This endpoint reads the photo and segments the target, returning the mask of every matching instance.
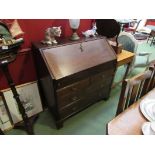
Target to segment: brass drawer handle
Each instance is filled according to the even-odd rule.
[[[104,95],[101,93],[98,94],[100,98],[101,97]]]
[[[79,97],[76,96],[72,97],[72,101],[76,101],[78,98]]]
[[[105,75],[102,75],[102,78],[105,78]]]
[[[100,88],[103,88],[104,86],[103,82],[100,86]]]
[[[77,111],[77,107],[73,107],[72,109],[73,113],[76,109]]]
[[[77,91],[78,90],[75,86],[74,88],[73,86],[72,91]]]

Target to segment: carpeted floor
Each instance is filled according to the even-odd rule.
[[[40,135],[102,135],[106,134],[106,125],[115,115],[120,93],[121,85],[118,85],[112,89],[110,97],[107,101],[101,101],[91,106],[83,111],[72,117],[68,119],[64,122],[64,127],[61,129],[57,130],[55,127],[54,122],[51,115],[49,111],[47,110],[41,113],[39,118],[35,124],[34,127],[35,134]],[[144,41],[145,42],[140,42],[138,49],[138,51],[149,52],[153,53],[152,54],[150,58],[150,61],[155,59],[155,47],[154,45],[150,47],[150,44],[149,44]],[[27,133],[25,131],[12,129],[4,134],[13,135],[23,135]],[[115,82],[119,80],[123,76],[124,72],[124,67],[120,67],[116,73]],[[143,71],[146,68],[135,68],[129,76],[133,76],[138,73]]]

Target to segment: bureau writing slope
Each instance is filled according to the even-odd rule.
[[[39,87],[42,94],[43,99],[47,104],[55,119],[56,124],[57,128],[62,128],[64,120],[82,110],[92,104],[102,99],[107,99],[109,96],[116,68],[117,62],[116,55],[115,53],[104,37],[100,38],[95,38],[87,40],[82,39],[76,42],[60,42],[59,45],[54,46],[50,46],[42,45],[39,43],[33,43],[32,50],[33,48],[33,53],[37,74]]]

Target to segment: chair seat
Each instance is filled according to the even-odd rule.
[[[148,64],[148,57],[144,56],[138,56],[138,54],[135,58],[135,61],[134,66],[137,67],[146,67]]]
[[[135,33],[134,35],[130,33],[125,32],[121,32],[118,38],[118,41],[121,45],[122,43],[123,49],[124,49],[128,51],[130,51],[134,53],[135,53],[135,58],[130,66],[130,71],[135,67],[142,67],[146,66],[147,67],[149,62],[149,58],[151,53],[147,52],[144,53],[144,50],[143,52],[139,52],[137,53],[138,44],[139,44],[137,40],[138,39],[147,39],[148,35],[148,34]],[[136,39],[134,38],[137,37]]]
[[[134,32],[135,30],[135,28],[133,27],[128,27],[123,29],[125,30],[123,31],[128,32]]]
[[[146,40],[147,39],[149,35],[148,34],[140,33],[135,33],[134,36],[136,40]]]

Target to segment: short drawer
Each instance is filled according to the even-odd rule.
[[[94,102],[98,101],[102,99],[106,99],[108,96],[110,89],[108,86],[107,88],[105,84],[105,86],[101,88],[92,89],[88,89],[87,92],[87,96],[86,97],[88,101],[89,102]]]
[[[78,100],[70,104],[69,104],[62,108],[59,108],[59,113],[61,118],[64,119],[71,116],[80,111],[83,109],[84,109],[90,105],[99,101],[102,99],[107,97],[107,93],[108,93],[106,89],[102,89],[104,90],[97,91],[86,94],[85,98],[81,99]]]
[[[108,79],[109,77],[114,76],[114,70],[112,69],[110,70],[108,70],[95,75],[91,77],[91,81],[103,81]]]
[[[61,109],[59,109],[60,116],[61,118],[65,118],[72,115],[74,113],[78,111],[80,107],[80,104],[81,100],[76,101],[74,103],[70,104],[69,104],[63,108]]]
[[[59,90],[75,85],[73,86],[79,85],[83,85],[87,84],[87,79],[90,79],[87,77],[83,78],[81,77],[67,78],[66,76],[66,78],[56,81],[55,85],[57,90],[58,90],[61,89]]]
[[[88,85],[90,86],[86,88],[86,93],[90,93],[100,90],[109,88],[109,86],[112,82],[113,78],[112,76],[108,78],[107,78],[104,80],[92,81],[90,85]]]
[[[78,82],[74,83],[63,88],[57,90],[56,92],[58,97],[66,96],[67,94],[76,93],[83,90],[85,88],[89,86],[90,82],[90,78],[89,78],[82,80]]]
[[[73,84],[61,89],[57,90],[56,93],[58,107],[62,107],[67,105],[78,100],[82,99],[85,94],[85,92],[86,88],[90,85],[90,81],[89,79],[85,79],[81,81]]]
[[[83,104],[84,104],[83,100],[79,100],[75,102],[71,104],[70,104],[59,110],[59,113],[61,118],[65,118],[70,116],[79,111],[83,108]]]
[[[70,93],[72,94],[68,94],[65,96],[61,96],[57,97],[57,103],[59,108],[61,108],[67,105],[79,100],[82,99],[82,95],[81,97],[80,92],[79,94],[77,93]]]

